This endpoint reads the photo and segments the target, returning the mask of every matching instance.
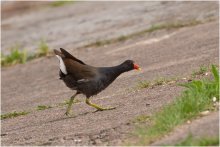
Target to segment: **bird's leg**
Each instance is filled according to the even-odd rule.
[[[79,94],[78,91],[77,93],[73,95],[70,99],[67,109],[66,113],[65,113],[67,116],[70,115],[71,105],[72,107],[73,101],[74,99],[77,94]]]
[[[103,108],[97,105],[90,102],[89,98],[86,98],[86,104],[88,104],[88,105],[93,107],[100,111],[107,110],[111,110],[117,108],[115,107]]]

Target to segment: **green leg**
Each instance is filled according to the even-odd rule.
[[[65,114],[68,116],[70,115],[71,105],[72,107],[73,101],[75,97],[78,93],[75,94],[71,97],[68,105],[67,110]]]
[[[97,105],[90,102],[88,97],[87,99],[86,97],[86,104],[88,104],[88,105],[93,107],[100,111],[107,110],[111,110],[117,108],[115,107],[103,108]]]

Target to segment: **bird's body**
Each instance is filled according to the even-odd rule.
[[[63,80],[67,87],[68,87],[73,90],[77,90],[77,94],[84,94],[88,100],[91,96],[92,96],[97,94],[103,90],[111,84],[121,73],[132,70],[132,69],[136,69],[140,68],[136,65],[132,63],[134,62],[130,60],[127,60],[123,63],[117,66],[109,67],[94,67],[86,64],[80,60],[76,58],[70,54],[65,50],[61,48],[61,52],[57,51],[59,50],[54,50],[54,51],[60,62],[60,79]]]

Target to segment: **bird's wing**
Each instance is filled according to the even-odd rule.
[[[79,83],[85,83],[90,81],[90,79],[79,79],[81,80],[77,80],[77,83],[81,84]]]
[[[63,60],[66,67],[67,73],[73,76],[75,80],[80,82],[87,81],[91,79],[95,78],[98,73],[98,72],[95,67],[94,67],[87,65],[80,64],[80,63],[73,60],[67,58],[66,60],[66,58]],[[83,79],[85,80],[82,80]],[[80,81],[81,80],[83,81]]]
[[[86,64],[72,55],[64,49],[62,48],[60,48],[61,51],[63,55],[67,58],[71,59],[80,63],[84,65],[86,65]]]

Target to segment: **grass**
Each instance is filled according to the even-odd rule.
[[[24,111],[18,112],[16,111],[4,114],[1,115],[1,120],[6,119],[12,118],[22,115],[26,115],[26,114],[34,112],[34,110],[29,110],[31,111]],[[40,111],[48,109],[57,107],[62,106],[68,105],[69,104],[69,100],[64,100],[64,102],[60,103],[57,104],[52,106],[46,105],[38,105],[35,109],[35,110]],[[73,103],[77,103],[82,101],[79,101],[81,100],[75,99]]]
[[[64,106],[62,105],[68,105],[70,101],[71,100],[64,100],[62,104],[61,102],[60,105]]]
[[[179,143],[174,146],[219,146],[219,138],[217,137],[212,137],[212,138],[210,137],[206,138],[208,137],[198,138],[199,139],[193,138],[193,137],[190,133],[186,139]]]
[[[135,89],[151,88],[153,88],[151,87],[163,85],[171,83],[174,83],[181,79],[182,78],[168,78],[160,77],[158,78],[157,78],[152,81],[142,80],[143,81],[138,81],[137,85],[132,89]],[[208,71],[209,73],[210,68],[210,64],[209,66],[201,66],[198,70],[194,71],[191,75],[191,77],[189,77],[189,79],[194,78],[196,78],[196,76],[203,75],[205,75]]]
[[[58,0],[60,1],[55,1],[51,2],[50,6],[54,7],[58,7],[68,4],[75,2],[73,1],[67,0],[69,1],[65,0]]]
[[[163,77],[159,78],[155,80],[153,85],[156,86],[162,85],[168,83],[170,80],[171,82],[171,79],[161,78]]]
[[[98,46],[102,46],[107,45],[113,43],[115,43],[128,40],[128,39],[138,36],[143,35],[147,33],[151,33],[155,31],[166,29],[166,30],[175,29],[176,29],[184,27],[194,26],[202,23],[201,21],[193,20],[186,22],[175,22],[159,24],[152,25],[150,28],[137,32],[126,35],[123,35],[119,37],[112,39],[105,40],[99,41],[95,41],[97,42],[93,43],[83,46],[85,47]]]
[[[139,89],[148,88],[149,87],[151,83],[149,81],[143,80],[144,81],[139,81],[136,87]]]
[[[194,117],[198,116],[199,113],[205,110],[212,110],[213,106],[212,97],[216,97],[219,102],[219,73],[215,66],[213,64],[212,66],[212,72],[214,79],[212,80],[194,80],[188,83],[179,85],[186,88],[186,90],[181,93],[181,94],[173,103],[169,104],[162,108],[163,109],[152,116],[152,126],[149,128],[141,128],[137,129],[135,133],[139,138],[140,139],[138,145],[145,145],[173,130],[174,127],[183,123],[190,119],[194,118]]]
[[[68,105],[70,101],[70,99],[66,100],[62,101],[64,102],[57,104],[60,106]],[[74,99],[73,104],[76,103],[82,102],[80,100],[76,99]]]
[[[150,119],[150,116],[143,114],[138,116],[132,121],[135,123],[143,123]]]
[[[170,30],[168,29],[176,29],[184,27],[192,26],[197,25],[202,23],[201,21],[193,20],[186,22],[180,22],[168,23],[160,24],[152,25],[150,29],[146,31],[148,32],[152,32],[156,30],[166,29]]]
[[[19,46],[17,45],[13,47],[12,46],[11,51],[9,55],[3,55],[5,54],[1,53],[1,65],[3,66],[7,66],[17,64],[19,63],[22,64],[26,63],[27,59],[27,51],[25,50],[19,50]]]
[[[25,111],[18,112],[14,111],[14,112],[7,113],[5,114],[1,114],[1,120],[9,118],[19,117],[17,116],[25,115],[31,112]]]
[[[194,71],[192,74],[193,78],[194,77],[198,75],[204,75],[208,70],[208,68],[204,66],[201,66],[198,71]]]
[[[38,105],[36,109],[39,110],[43,110],[52,108],[52,106],[40,105],[39,106]]]
[[[158,78],[151,82],[151,81],[144,80],[140,81],[138,81],[137,85],[132,89],[137,90],[147,88],[151,88],[155,86],[163,85],[168,84],[171,82],[175,82],[179,79],[175,78],[171,78],[167,79],[169,78],[165,78],[159,77],[161,78]]]
[[[41,40],[39,44],[38,49],[37,56],[39,57],[43,56],[47,56],[49,53],[49,48],[47,44],[44,40]]]
[[[50,53],[49,47],[45,41],[43,40],[41,40],[38,46],[38,49],[36,53],[30,54],[27,53],[26,49],[20,49],[19,45],[14,46],[9,50],[11,50],[10,53],[11,54],[5,55],[1,52],[1,66],[9,66],[17,64],[24,64],[28,61],[39,57],[46,56]]]

